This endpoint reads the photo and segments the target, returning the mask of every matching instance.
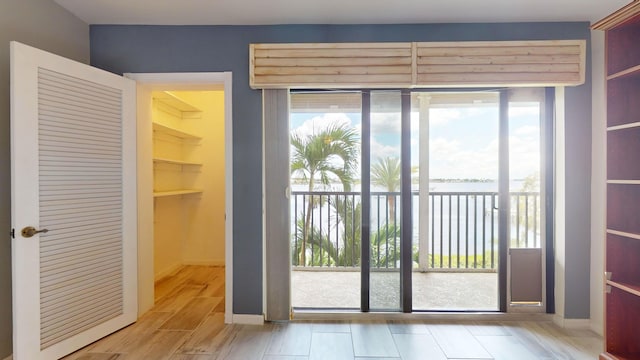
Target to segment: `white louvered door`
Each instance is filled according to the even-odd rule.
[[[17,43],[11,42],[11,139],[12,161],[12,226],[15,232],[12,243],[14,360],[57,359],[135,321],[137,316],[136,194],[135,99],[135,82],[113,74]],[[30,236],[21,232],[28,227],[38,230],[48,230]]]

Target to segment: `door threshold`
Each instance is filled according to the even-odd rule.
[[[396,320],[409,321],[553,321],[553,314],[539,313],[512,313],[490,312],[421,312],[407,313],[385,312],[361,312],[349,310],[311,310],[306,309],[302,310],[294,310],[291,314],[291,321],[392,321]]]

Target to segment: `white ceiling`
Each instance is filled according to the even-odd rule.
[[[629,0],[173,0],[54,0],[59,4],[89,24],[143,24],[166,25],[251,25],[274,24],[379,24],[402,23],[452,23],[477,22],[567,21],[596,21],[626,4]]]

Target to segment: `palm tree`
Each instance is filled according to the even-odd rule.
[[[315,249],[313,263],[318,264],[321,258],[323,264],[329,265],[354,267],[361,265],[361,210],[362,206],[360,201],[346,197],[336,197],[335,201],[331,201],[335,216],[335,226],[341,226],[341,239],[342,245],[330,243],[328,233],[324,234],[314,226],[309,233],[308,245]],[[384,224],[376,231],[372,231],[370,235],[370,264],[371,268],[388,267],[395,267],[399,258],[400,226],[395,224]],[[301,234],[304,230],[302,221],[298,221],[296,233]]]
[[[348,195],[343,198],[338,196],[332,204],[336,218],[335,224],[342,227],[342,237],[343,245],[335,263],[339,266],[357,266],[360,264],[361,242],[361,223],[362,209],[361,202],[354,198],[349,199]]]
[[[310,192],[314,191],[317,184],[327,187],[333,178],[340,181],[345,191],[350,190],[358,159],[358,136],[354,129],[344,125],[331,124],[317,133],[305,136],[293,132],[291,138],[291,144],[293,148],[291,167],[291,175],[298,174],[308,181]],[[313,195],[306,208],[307,210],[303,233],[303,241],[300,254],[300,264],[306,264],[306,243],[309,232],[311,214],[315,205]]]
[[[373,185],[384,187],[390,193],[398,192],[400,187],[401,172],[400,159],[397,157],[387,157],[385,158],[378,158],[377,162],[371,166],[371,181]],[[388,202],[388,213],[391,225],[395,224],[396,206],[396,197],[394,194],[389,194],[387,198]]]
[[[304,219],[297,220],[296,229],[296,238],[300,239],[306,239],[306,243],[304,248],[300,245],[292,243],[292,263],[298,265],[296,262],[300,260],[298,255],[307,248],[312,248],[313,259],[311,259],[311,263],[317,265],[323,265],[330,266],[335,265],[339,255],[338,254],[339,251],[330,240],[328,234],[323,233],[321,228],[314,226],[310,228],[309,233],[306,238],[302,235],[305,228]]]

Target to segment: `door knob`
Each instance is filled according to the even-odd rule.
[[[31,226],[30,226],[23,228],[21,232],[22,236],[26,238],[29,238],[39,233],[46,233],[50,230],[46,229],[38,230]]]

